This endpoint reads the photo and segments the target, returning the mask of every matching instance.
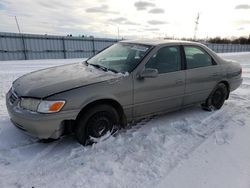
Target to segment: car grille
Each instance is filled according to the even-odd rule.
[[[18,99],[18,97],[12,90],[11,92],[11,96],[10,94],[9,100],[11,104],[15,103]]]

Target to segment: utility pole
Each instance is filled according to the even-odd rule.
[[[199,23],[200,13],[198,13],[196,18],[195,25],[194,35],[193,40],[196,40],[196,36],[198,28]]]
[[[22,42],[23,46],[23,49],[24,59],[27,60],[26,48],[23,34],[21,32],[18,21],[16,15],[15,18],[16,23],[19,33],[19,34],[21,37]]]
[[[120,34],[119,25],[117,28],[117,40],[119,40],[120,36]]]
[[[20,35],[21,33],[21,32],[18,21],[16,16],[15,15],[15,20],[19,33]]]

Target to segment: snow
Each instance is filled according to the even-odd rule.
[[[184,187],[189,188],[199,187],[203,188],[250,188],[250,182],[250,53],[219,54],[226,58],[238,61],[242,64],[244,81],[241,87],[232,93],[221,110],[212,112],[202,111],[198,105],[162,116],[146,119],[128,129],[123,130],[114,136],[92,146],[84,147],[77,143],[72,136],[66,136],[52,143],[41,143],[36,139],[24,134],[13,126],[9,120],[5,105],[5,94],[10,87],[13,80],[25,73],[47,67],[82,61],[82,59],[62,60],[5,61],[0,62],[0,187],[103,187],[115,188],[124,187],[153,187],[163,188],[167,187],[176,188]]]

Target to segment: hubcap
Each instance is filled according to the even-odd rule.
[[[98,138],[104,135],[109,131],[111,131],[113,127],[113,123],[110,117],[98,114],[96,114],[89,120],[87,128],[88,135],[95,138]]]
[[[212,104],[216,106],[217,105],[219,105],[222,101],[223,97],[223,93],[219,90],[216,90],[212,98]]]

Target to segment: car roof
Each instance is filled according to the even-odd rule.
[[[192,44],[196,45],[201,43],[191,42],[189,41],[175,40],[158,39],[136,39],[134,40],[124,40],[119,42],[126,43],[133,43],[137,44],[150,45],[155,46],[165,44],[176,44],[174,45],[181,44]]]

